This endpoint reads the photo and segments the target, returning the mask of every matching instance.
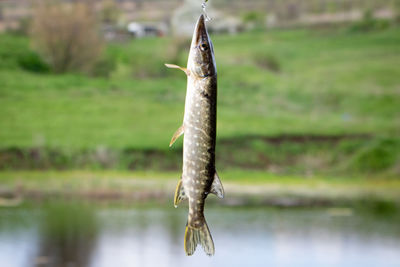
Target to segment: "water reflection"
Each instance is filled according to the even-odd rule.
[[[98,232],[97,221],[95,217],[94,211],[87,206],[74,203],[54,203],[45,208],[43,217],[41,221],[39,247],[35,262],[37,266],[58,266],[63,267],[84,266],[88,266],[96,241]]]
[[[209,208],[206,215],[216,243],[216,255],[212,258],[205,256],[201,249],[192,257],[186,257],[183,248],[183,238],[186,219],[186,210],[169,207],[94,207],[60,203],[34,208],[0,209],[0,260],[2,267],[49,266],[86,266],[90,267],[127,266],[291,266],[400,266],[400,228],[396,217],[383,218],[355,212],[348,216],[333,216],[326,210],[287,210],[256,208]]]

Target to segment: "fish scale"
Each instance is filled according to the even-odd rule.
[[[188,199],[189,204],[189,211],[187,225],[185,233],[184,246],[187,255],[192,255],[199,243],[208,255],[213,255],[215,250],[213,241],[204,216],[205,200],[210,192],[222,198],[224,194],[223,188],[215,169],[216,120],[217,108],[217,73],[214,55],[214,49],[206,28],[204,16],[202,14],[196,24],[189,55],[187,68],[166,63],[166,67],[181,69],[187,74],[187,90],[185,102],[185,111],[183,125],[177,130],[172,138],[170,147],[180,135],[184,134],[183,151],[183,170],[182,177],[177,186],[174,201],[175,207],[180,201]]]
[[[194,91],[191,100],[188,100],[187,104],[189,116],[185,117],[184,122],[185,133],[184,138],[184,154],[183,173],[182,180],[184,188],[188,188],[189,208],[189,212],[188,225],[196,227],[200,227],[203,222],[204,200],[210,189],[213,180],[215,168],[215,161],[216,115],[216,108],[215,101],[216,97],[212,98],[207,98],[203,96],[204,88],[214,88],[213,84],[217,83],[209,79],[217,80],[214,77],[208,78],[200,82],[192,81],[190,76],[188,84],[199,85],[187,88]],[[211,95],[215,93],[207,92]],[[211,86],[206,85],[209,83]]]

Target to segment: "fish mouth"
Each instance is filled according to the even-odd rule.
[[[194,44],[197,45],[202,42],[207,41],[208,41],[208,35],[205,23],[205,19],[203,13],[199,18],[196,24],[193,41],[195,41]]]
[[[206,26],[205,19],[204,15],[200,15],[195,27],[190,50],[188,61],[188,69],[197,77],[201,78],[205,78],[214,75],[216,72],[213,46],[208,34]]]

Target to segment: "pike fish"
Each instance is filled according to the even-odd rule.
[[[184,241],[184,247],[187,255],[192,255],[198,244],[202,246],[206,254],[210,256],[215,252],[214,243],[204,216],[204,210],[205,200],[210,192],[222,199],[224,195],[224,190],[215,168],[216,123],[217,101],[217,73],[213,45],[209,37],[205,23],[205,17],[201,15],[196,24],[192,40],[188,59],[187,68],[171,64],[164,64],[170,68],[182,69],[187,74],[187,88],[183,124],[173,135],[170,146],[175,142],[178,137],[184,134],[183,151],[183,172],[175,192],[174,203],[175,207],[183,200],[188,200],[189,206],[189,212]]]

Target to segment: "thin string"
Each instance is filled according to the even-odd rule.
[[[207,0],[205,0],[202,4],[202,9],[205,16],[205,20],[208,21],[212,20],[213,19],[209,17],[206,11],[207,4],[205,4],[209,1]]]

